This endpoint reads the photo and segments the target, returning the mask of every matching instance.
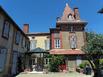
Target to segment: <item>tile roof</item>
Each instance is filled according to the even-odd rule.
[[[34,35],[38,35],[36,36],[41,35],[50,35],[50,33],[48,32],[29,32],[31,33],[27,33],[25,34],[31,36]]]
[[[25,38],[29,39],[25,34],[16,23],[8,14],[2,7],[1,5],[0,7],[0,13],[3,13],[9,20],[10,21],[12,22],[13,26],[17,28],[25,37]]]
[[[84,52],[78,49],[73,49],[75,50],[69,49],[53,49],[48,52],[51,54],[59,54],[72,55],[85,54]]]

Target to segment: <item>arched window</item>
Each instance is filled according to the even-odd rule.
[[[74,19],[71,13],[68,15],[68,20],[73,20]]]

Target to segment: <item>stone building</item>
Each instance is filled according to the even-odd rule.
[[[63,15],[61,17],[57,17],[56,26],[56,28],[50,28],[50,42],[51,48],[50,52],[49,50],[50,54],[57,55],[64,55],[66,56],[65,60],[65,64],[66,68],[63,69],[68,69],[73,68],[75,69],[82,61],[83,59],[84,53],[81,49],[81,47],[85,44],[86,38],[85,31],[85,27],[87,24],[87,22],[80,19],[80,16],[79,11],[77,7],[72,10],[67,3],[66,6],[64,9]]]
[[[28,51],[29,51],[29,39],[24,33],[13,20],[1,6],[0,7],[0,77],[7,77],[9,75],[14,75],[18,73],[24,69],[25,67],[25,62],[24,58],[25,60],[24,53]]]
[[[43,68],[46,63],[47,65],[47,61],[48,59],[44,56],[48,55],[48,52],[50,48],[50,37],[49,39],[50,33],[27,33],[29,34],[25,34],[28,36],[30,40],[30,46],[31,60],[30,59],[31,64],[30,62],[31,66],[35,65],[36,67],[32,70],[37,71],[43,71]]]
[[[33,32],[29,32],[29,24],[24,24],[23,30],[28,37],[30,41],[30,52],[27,53],[28,57],[28,59],[29,63],[27,63],[29,68],[30,66],[32,70],[35,71],[43,71],[43,68],[46,63],[47,65],[48,60],[45,56],[47,55],[49,50],[50,50],[50,33],[45,33],[37,32],[31,33]],[[35,65],[35,69],[34,67]]]
[[[23,30],[28,37],[29,37],[30,41],[30,52],[26,54],[30,55],[29,56],[28,60],[29,60],[28,66],[32,68],[34,68],[31,66],[37,67],[37,69],[32,69],[35,71],[42,71],[43,69],[43,65],[48,63],[49,61],[49,59],[48,59],[44,56],[49,54],[48,53],[52,55],[64,55],[65,57],[65,67],[67,67],[63,69],[68,69],[73,68],[75,71],[75,69],[78,65],[82,63],[83,60],[85,60],[85,56],[84,58],[85,53],[81,50],[81,47],[85,44],[86,40],[85,26],[87,25],[87,22],[80,19],[80,16],[79,11],[77,7],[72,10],[67,3],[65,9],[64,7],[63,15],[61,17],[57,17],[56,26],[56,28],[50,28],[50,32],[48,33],[35,33],[37,32],[31,33],[29,31],[29,26],[28,24],[24,24],[24,26]]]

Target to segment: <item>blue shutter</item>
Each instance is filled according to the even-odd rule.
[[[0,70],[1,72],[4,68],[5,63],[6,61],[7,53],[7,49],[0,49]]]

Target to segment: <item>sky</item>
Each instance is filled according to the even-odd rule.
[[[78,7],[79,9],[81,20],[84,20],[88,22],[88,25],[86,27],[86,31],[94,31],[94,32],[103,34],[103,14],[96,13],[102,8],[103,8],[103,0],[0,0],[0,4],[4,9],[10,16],[19,26],[22,30],[23,26],[23,24],[29,24],[30,28],[29,29],[30,32],[49,32],[49,28],[55,28],[56,24],[56,19],[58,16],[61,17],[63,13],[64,9],[64,8],[66,5],[67,2],[72,9],[75,7]]]

